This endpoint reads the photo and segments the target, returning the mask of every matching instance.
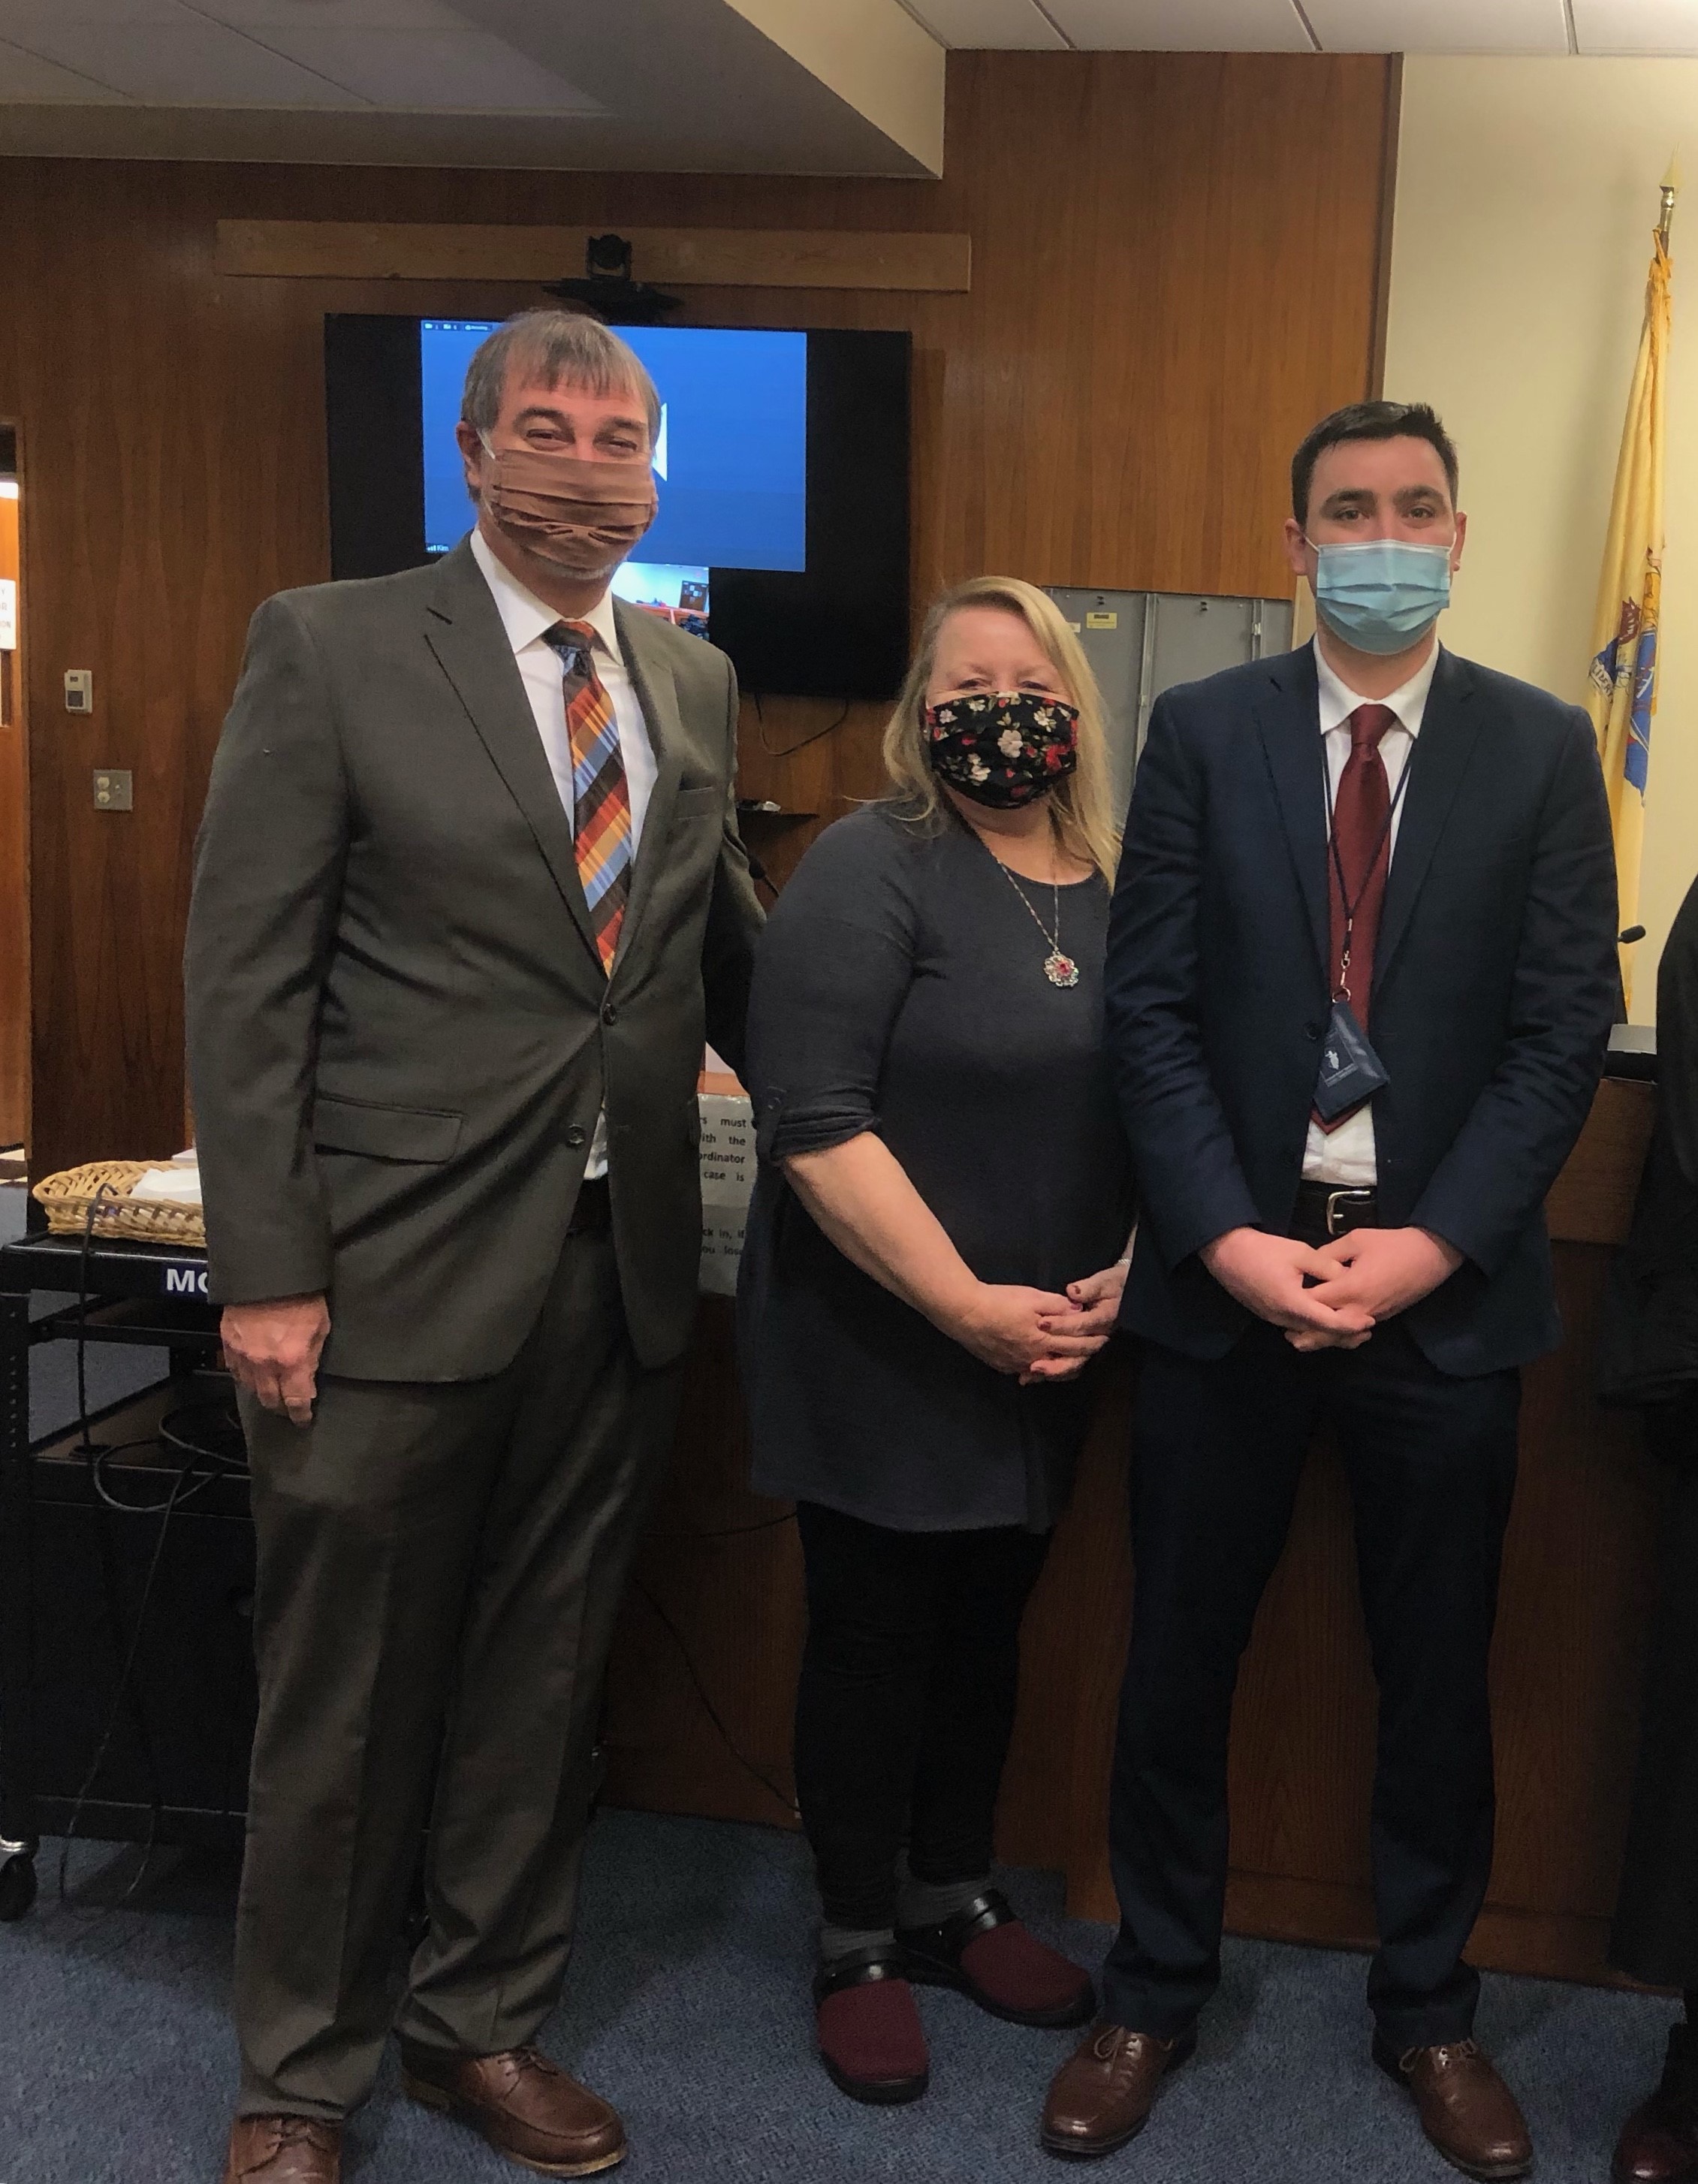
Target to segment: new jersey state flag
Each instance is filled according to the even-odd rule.
[[[1671,265],[1665,232],[1656,231],[1648,282],[1645,313],[1617,466],[1591,643],[1587,703],[1597,737],[1612,816],[1623,926],[1636,921],[1651,722],[1655,709],[1662,552],[1665,405],[1671,322]],[[1623,983],[1631,998],[1631,972],[1626,950],[1622,960]]]

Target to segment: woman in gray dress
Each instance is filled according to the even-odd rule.
[[[1116,854],[1100,698],[1079,646],[1052,600],[1023,582],[984,577],[957,588],[933,608],[884,742],[891,795],[827,828],[789,882],[760,942],[749,1023],[749,1073],[762,1158],[743,1257],[739,1323],[758,1489],[797,1501],[810,1618],[795,1725],[798,1799],[817,1867],[824,1915],[815,1995],[821,2059],[839,2088],[863,2101],[910,2100],[925,2091],[929,2060],[910,1982],[953,1985],[999,2016],[1042,2026],[1082,2023],[1094,2008],[1088,1975],[1031,1936],[991,1882],[992,1816],[1013,1721],[1021,1618],[1070,1486],[1088,1413],[1080,1374],[1115,1325],[1131,1211],[1126,1156],[1101,1047],[1101,975]]]

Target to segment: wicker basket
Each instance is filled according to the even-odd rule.
[[[103,1239],[117,1238],[171,1246],[204,1249],[206,1238],[202,1209],[165,1202],[133,1200],[128,1195],[136,1183],[151,1169],[170,1167],[169,1162],[92,1162],[44,1178],[33,1188],[32,1195],[47,1211],[49,1229],[57,1234],[82,1234],[103,1185],[109,1187],[92,1215],[92,1234]]]

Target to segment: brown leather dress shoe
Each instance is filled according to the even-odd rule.
[[[521,2048],[487,2057],[449,2056],[403,2044],[403,2088],[413,2100],[451,2114],[480,2131],[492,2148],[523,2168],[547,2176],[572,2177],[592,2175],[613,2167],[624,2159],[627,2149],[623,2126],[613,2108],[533,2048]]]
[[[1618,2142],[1612,2168],[1612,2184],[1698,2184],[1698,2029],[1688,2024],[1672,2027],[1664,2073],[1656,2092],[1627,2120]]]
[[[1489,2184],[1527,2175],[1533,2166],[1534,2151],[1528,2130],[1516,2100],[1489,2059],[1472,2039],[1398,2052],[1378,2035],[1372,2046],[1375,2062],[1412,2095],[1426,2138],[1447,2161],[1464,2174]]]
[[[1052,2153],[1080,2159],[1106,2155],[1128,2142],[1144,2127],[1162,2077],[1189,2057],[1196,2044],[1194,2030],[1172,2040],[1111,2024],[1098,2023],[1052,2081],[1040,2125],[1040,2143]]]
[[[261,2115],[237,2119],[231,2128],[223,2184],[340,2184],[342,2132],[339,2124],[293,2115]]]

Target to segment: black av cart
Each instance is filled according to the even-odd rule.
[[[0,1249],[0,1920],[23,1917],[36,1895],[36,1854],[43,1832],[147,1841],[239,1841],[253,1707],[251,1632],[253,1542],[247,1484],[229,1379],[220,1368],[216,1308],[207,1302],[205,1255],[190,1249],[38,1234]],[[32,1443],[30,1434],[31,1363],[44,1343],[64,1339],[163,1350],[168,1370],[148,1387]]]

